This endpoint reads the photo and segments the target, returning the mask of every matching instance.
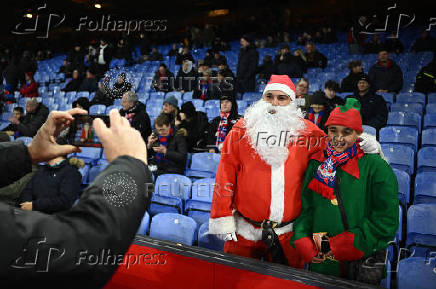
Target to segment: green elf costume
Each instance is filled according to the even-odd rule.
[[[345,277],[346,265],[345,261],[353,261],[371,256],[374,252],[386,249],[389,241],[393,240],[398,227],[398,214],[399,208],[397,179],[390,165],[377,154],[364,154],[360,149],[357,141],[353,146],[342,153],[336,152],[329,144],[325,151],[309,162],[305,175],[302,192],[302,209],[301,213],[294,223],[294,234],[291,239],[291,245],[294,246],[312,271],[341,277]],[[330,115],[326,125],[341,125],[352,129],[359,133],[362,133],[362,120],[360,114],[360,103],[355,99],[347,99],[346,105],[335,108]],[[315,242],[318,237],[323,235],[324,240],[328,241],[327,247],[330,254],[318,254],[322,251],[320,244]],[[343,218],[340,211],[340,207],[344,208],[348,229],[344,229]],[[324,260],[319,263],[311,260],[316,256],[321,256]],[[342,206],[338,205],[336,194],[338,189]]]

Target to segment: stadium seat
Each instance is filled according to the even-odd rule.
[[[162,106],[153,106],[152,104],[148,103],[147,104],[146,111],[149,116],[152,117],[152,116],[155,117],[159,115],[162,109]]]
[[[431,93],[427,95],[428,99],[428,103],[430,104],[431,103],[436,103],[436,93]]]
[[[404,145],[398,144],[381,144],[382,151],[385,157],[388,161],[392,167],[406,172],[411,176],[414,172],[414,158],[415,154],[412,148]]]
[[[192,155],[192,159],[190,169],[187,170],[185,174],[187,176],[194,177],[207,178],[211,178],[215,177],[216,171],[217,170],[220,158],[220,154],[212,153],[196,153]]]
[[[101,148],[89,147],[81,147],[81,152],[75,153],[75,156],[78,158],[82,159],[88,164],[94,164],[96,163],[98,159],[100,159],[102,153],[102,149]]]
[[[204,101],[200,99],[191,99],[193,100],[189,100],[187,101],[191,101],[196,109],[200,108],[198,107],[203,107],[204,103]]]
[[[85,165],[85,166],[79,169],[80,174],[81,172],[82,178],[82,184],[88,184],[88,176],[90,167],[89,165]]]
[[[398,265],[397,278],[398,289],[434,289],[436,282],[436,274],[435,270],[436,266],[436,258],[420,257],[410,257],[399,261]]]
[[[220,115],[220,108],[218,107],[207,107],[207,115],[209,119],[212,119]]]
[[[107,114],[107,116],[112,109],[117,109],[118,111],[123,107],[120,105],[110,105],[112,106],[108,106],[106,109],[105,114]]]
[[[98,104],[90,106],[89,110],[89,114],[105,114],[106,110],[106,106],[101,104]]]
[[[424,107],[422,104],[418,103],[393,103],[391,106],[391,112],[397,111],[410,112],[415,112],[421,115],[423,114]]]
[[[152,100],[154,100],[159,99],[164,100],[165,93],[161,91],[157,92],[151,92],[150,95],[149,99]]]
[[[402,170],[396,169],[398,168],[393,168],[393,170],[397,178],[398,186],[398,195],[400,204],[405,208],[406,208],[409,203],[410,199],[410,175],[406,172]]]
[[[420,115],[418,113],[408,112],[400,112],[396,111],[398,112],[390,112],[388,115],[387,125],[398,126],[409,126],[417,128],[420,133],[421,129],[421,124],[422,120]]]
[[[371,126],[366,125],[362,125],[363,131],[374,136],[377,136],[377,129]]]
[[[423,130],[422,135],[422,146],[436,146],[436,128],[430,128]]]
[[[223,249],[225,241],[221,240],[216,237],[216,235],[210,234],[208,232],[209,226],[208,222],[206,222],[201,225],[198,231],[198,246],[200,247],[209,249],[217,251],[223,251]]]
[[[82,97],[89,98],[89,92],[87,91],[79,91],[81,92],[77,92],[76,97],[77,98]]]
[[[218,108],[219,111],[220,105],[220,101],[218,100],[207,100],[206,102],[205,100],[204,107],[205,107],[209,110],[210,109],[214,109]]]
[[[114,106],[121,106],[122,104],[122,99],[118,98],[120,99],[115,99],[113,103]]]
[[[379,139],[380,143],[388,143],[403,144],[407,145],[411,147],[416,151],[418,147],[418,130],[414,128],[397,126],[389,126],[380,129],[379,134]]]
[[[165,240],[171,241],[179,243],[186,245],[194,245],[197,239],[197,223],[190,217],[178,214],[170,213],[162,213],[153,217],[151,222],[150,229],[150,237]]]
[[[427,113],[424,117],[424,129],[433,127],[436,128],[436,113],[430,113],[432,114]]]
[[[150,221],[150,216],[146,211],[145,214],[143,218],[136,234],[143,235],[147,235],[149,229]]]
[[[94,180],[98,175],[102,171],[107,167],[108,163],[103,160],[99,160],[98,159],[97,164],[90,168],[88,176],[88,182],[91,183],[94,181]],[[99,162],[102,161],[101,163]]]
[[[426,110],[426,114],[435,114],[436,112],[436,103],[429,103],[428,105],[427,103]]]
[[[423,105],[425,105],[426,101],[426,98],[424,94],[420,94],[414,93],[415,94],[403,93],[399,93],[396,97],[396,103],[419,103]]]
[[[436,247],[436,204],[419,204],[410,206],[407,213],[407,231],[406,246],[412,256],[425,257],[428,253],[433,251],[432,247]]]
[[[436,171],[431,172],[421,172],[416,175],[415,182],[415,189],[414,204],[427,204],[432,203],[436,205]],[[436,219],[433,220],[436,222]],[[433,164],[436,165],[436,163]]]
[[[214,178],[205,178],[197,180],[192,184],[192,195],[191,199],[194,200],[206,202],[212,202],[215,180]]]
[[[22,136],[23,137],[19,137],[14,140],[17,141],[21,141],[27,146],[31,143],[33,138],[32,137]]]
[[[185,208],[185,215],[186,215],[194,219],[199,225],[209,221],[209,217],[210,219],[211,204],[210,202],[206,202],[198,201],[190,199],[186,201]]]
[[[376,93],[382,96],[386,103],[387,102],[390,106],[393,102],[394,104],[393,98],[393,94],[388,92],[384,92],[380,93]],[[347,94],[345,95],[347,95],[351,94],[349,93]]]
[[[436,147],[423,147],[418,151],[417,162],[417,172],[429,171],[433,171],[436,172]]]
[[[193,91],[188,91],[184,93],[183,96],[183,100],[191,100],[193,95]]]

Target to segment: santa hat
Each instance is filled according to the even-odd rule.
[[[274,90],[278,90],[290,96],[291,100],[295,100],[295,87],[291,79],[286,75],[271,75],[270,81],[267,84],[264,89],[263,94],[264,95],[269,91]]]
[[[339,125],[347,127],[352,129],[358,132],[363,132],[362,125],[362,119],[360,115],[360,110],[361,104],[357,99],[353,98],[347,98],[345,105],[336,107],[331,113],[326,123],[325,122],[325,127],[332,125]]]

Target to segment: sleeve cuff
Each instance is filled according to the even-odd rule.
[[[227,217],[211,218],[209,220],[209,234],[224,234],[231,233],[236,231],[235,221],[233,216],[225,216]]]
[[[294,242],[296,249],[301,257],[304,261],[306,263],[310,263],[313,257],[315,257],[318,253],[318,251],[312,239],[308,237],[303,237]]]
[[[330,238],[330,244],[331,250],[335,258],[336,259],[342,261],[351,261],[360,259],[363,257],[364,253],[353,246],[355,235],[350,232],[345,232]]]

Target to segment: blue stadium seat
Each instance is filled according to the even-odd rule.
[[[424,129],[432,127],[436,128],[436,113],[430,113],[432,114],[427,113],[424,117]]]
[[[201,225],[198,232],[198,246],[200,247],[209,249],[217,251],[223,251],[223,249],[225,241],[221,240],[216,237],[216,235],[210,234],[208,232],[209,226],[208,222],[206,222]]]
[[[91,183],[94,181],[94,180],[100,173],[102,171],[106,168],[108,164],[106,160],[106,163],[101,163],[100,165],[100,159],[99,161],[98,159],[97,164],[90,168],[88,176],[88,182]]]
[[[427,204],[431,203],[436,205],[436,172],[435,171],[431,172],[421,172],[416,175],[415,182],[415,189],[414,204]],[[436,219],[433,220],[436,222]]]
[[[398,289],[434,289],[436,282],[436,275],[435,271],[436,265],[436,258],[420,257],[410,257],[399,261],[398,265],[397,278]]]
[[[428,105],[427,103],[426,110],[426,114],[436,114],[436,103],[429,103]]]
[[[399,93],[396,97],[396,102],[399,103],[419,103],[423,105],[425,105],[426,101],[426,98],[424,94],[420,94],[414,93],[415,94],[403,93]]]
[[[428,253],[433,251],[430,247],[436,247],[436,204],[419,204],[410,206],[407,213],[407,233],[406,246],[412,255],[413,256],[425,257]]]
[[[76,96],[77,98],[82,97],[89,98],[89,92],[87,91],[79,91],[81,92],[77,92]]]
[[[81,172],[82,178],[82,184],[88,184],[88,176],[90,167],[89,165],[85,165],[85,166],[79,169],[80,174]]]
[[[262,96],[262,92],[245,92],[243,95],[242,99],[246,101],[255,101],[259,100]]]
[[[427,95],[428,99],[428,103],[430,104],[431,103],[436,103],[436,93],[431,93]]]
[[[201,99],[191,99],[193,100],[188,100],[191,101],[193,103],[194,107],[198,110],[199,107],[203,107],[204,103],[205,102]]]
[[[47,98],[43,98],[42,103],[46,106],[48,107],[54,104],[54,98],[50,97],[45,97]]]
[[[162,110],[162,106],[154,106],[151,104],[147,103],[146,111],[149,116],[152,117],[152,116],[155,117],[159,115]]]
[[[393,103],[390,108],[392,112],[396,111],[411,112],[415,112],[421,115],[423,114],[424,107],[422,104],[418,103]]]
[[[23,137],[19,137],[14,140],[16,141],[22,141],[27,147],[32,141],[32,137],[22,136]]]
[[[66,92],[65,97],[69,99],[72,99],[76,97],[77,92],[75,91],[68,91],[70,92]]]
[[[106,110],[106,106],[101,104],[95,104],[97,105],[92,105],[89,109],[89,114],[105,114]]]
[[[112,106],[108,106],[106,109],[105,114],[107,114],[107,116],[112,109],[117,109],[118,111],[123,107],[120,105],[110,105]]]
[[[393,98],[393,94],[388,92],[383,92],[379,93],[376,93],[382,96],[385,101],[386,102],[391,105],[393,102],[394,104]],[[349,95],[349,94],[350,93],[346,94]]]
[[[246,108],[247,106],[247,102],[244,100],[237,100],[238,108]]]
[[[436,147],[423,147],[418,151],[417,162],[417,172],[432,171],[436,172]]]
[[[192,245],[196,242],[197,238],[197,223],[190,217],[178,214],[170,213],[162,213],[153,217],[151,222],[150,229],[150,237],[158,239],[166,240],[175,242],[180,243],[186,245]]]
[[[186,175],[192,177],[196,177],[211,178],[215,177],[216,171],[217,170],[220,158],[220,154],[212,153],[193,153],[192,158],[190,169],[186,171]]]
[[[398,195],[400,204],[405,208],[407,208],[407,204],[409,203],[410,199],[410,175],[406,172],[402,170],[396,169],[398,168],[393,168],[393,170],[397,178],[398,186]]]
[[[191,100],[193,95],[193,91],[188,91],[184,93],[183,96],[183,100]]]
[[[400,126],[410,126],[414,127],[418,129],[418,131],[421,131],[421,124],[422,120],[420,115],[418,113],[408,112],[400,112],[396,111],[398,112],[390,112],[388,115],[387,125]]]
[[[82,159],[88,164],[94,164],[96,163],[98,159],[100,159],[102,152],[102,148],[88,147],[81,147],[81,152],[75,153],[75,156],[78,158]]]
[[[436,146],[436,128],[430,128],[423,130],[422,135],[422,146]]]
[[[115,99],[113,103],[114,106],[121,106],[122,104],[122,99],[118,98],[120,99]]]
[[[363,131],[374,136],[377,136],[377,129],[371,126],[366,125],[362,125]]]
[[[211,208],[211,204],[212,203],[193,200],[187,200],[185,206],[185,215],[186,215],[194,219],[198,224],[201,224],[209,221]]]
[[[381,144],[382,151],[385,157],[388,161],[392,167],[406,172],[411,176],[414,172],[414,158],[415,154],[412,148],[404,145],[398,144]]]
[[[161,91],[157,91],[159,92],[151,92],[150,95],[149,99],[152,100],[156,99],[160,99],[163,100],[165,95],[165,93]]]
[[[150,223],[150,216],[146,211],[145,214],[143,218],[136,234],[143,235],[147,235],[149,229]]]
[[[418,147],[418,130],[414,128],[407,127],[393,126],[389,126],[380,129],[379,134],[379,139],[380,143],[388,143],[403,144],[407,145],[411,147],[416,151]]]
[[[220,108],[218,107],[208,107],[207,110],[207,114],[208,118],[212,119],[220,115]]]
[[[220,101],[218,100],[208,100],[204,103],[204,107],[206,107],[208,109],[213,109],[218,108],[219,110],[220,106]]]
[[[195,181],[192,186],[192,195],[191,199],[194,200],[206,202],[212,202],[215,180],[214,178],[204,178]]]

